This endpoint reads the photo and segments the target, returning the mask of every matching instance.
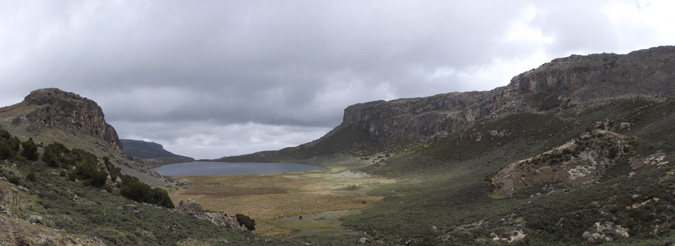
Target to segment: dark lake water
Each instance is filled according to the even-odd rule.
[[[265,163],[243,162],[190,162],[188,163],[181,163],[165,165],[154,169],[156,171],[161,175],[168,176],[212,176],[233,175],[256,174],[271,174],[278,173],[301,172],[317,170],[324,170],[325,168],[318,166],[302,164],[286,163]]]

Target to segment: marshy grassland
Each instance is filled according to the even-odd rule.
[[[239,213],[247,215],[256,220],[257,224],[255,232],[259,235],[293,237],[319,234],[325,235],[349,233],[349,231],[341,226],[340,217],[356,213],[360,210],[372,206],[381,202],[382,197],[367,195],[369,191],[381,185],[395,183],[396,180],[372,176],[364,173],[350,171],[344,167],[333,167],[325,170],[296,173],[291,173],[260,175],[204,176],[179,177],[190,181],[186,188],[172,191],[170,195],[173,201],[186,201],[192,198],[202,205],[205,210],[216,211],[223,211],[227,214],[233,215]]]

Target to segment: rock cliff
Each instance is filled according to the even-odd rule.
[[[345,109],[343,122],[339,127],[355,126],[368,132],[371,137],[378,140],[385,140],[393,136],[407,135],[422,139],[431,137],[442,131],[453,132],[465,129],[477,121],[489,118],[500,118],[507,115],[524,112],[561,114],[574,113],[621,98],[642,97],[652,100],[657,100],[675,96],[675,47],[659,47],[633,52],[625,55],[609,54],[596,54],[584,56],[575,55],[565,58],[556,59],[537,68],[514,77],[508,85],[488,91],[439,94],[431,97],[404,99],[389,101],[378,101],[353,105]]]
[[[30,131],[40,132],[47,128],[57,128],[68,131],[72,133],[89,135],[101,140],[110,145],[115,153],[124,154],[122,144],[114,128],[105,122],[103,110],[93,101],[82,97],[74,93],[67,92],[54,88],[33,91],[25,98],[23,103],[37,108],[25,117],[30,121],[34,123],[29,127]]]

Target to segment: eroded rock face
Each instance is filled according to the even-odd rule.
[[[115,152],[123,154],[122,145],[114,128],[105,122],[103,110],[93,101],[82,97],[74,93],[66,92],[53,88],[50,89],[42,89],[31,92],[24,100],[25,104],[36,106],[37,110],[27,115],[27,119],[33,122],[29,130],[36,131],[40,131],[46,128],[59,128],[73,133],[86,134],[102,140],[109,144]]]

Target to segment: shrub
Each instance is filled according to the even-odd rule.
[[[23,150],[21,154],[24,157],[28,160],[33,161],[39,160],[38,159],[39,155],[37,151],[37,145],[33,142],[32,138],[28,138],[30,139],[26,141],[21,143]]]
[[[31,182],[35,182],[37,178],[36,179],[36,174],[33,172],[32,172],[28,174],[25,179],[31,181]]]
[[[45,151],[43,155],[42,160],[46,162],[50,167],[61,167],[62,163],[65,163],[66,161],[65,155],[71,151],[61,143],[54,143],[50,144],[45,147]]]
[[[360,186],[355,184],[351,184],[344,186],[342,189],[344,190],[351,191],[360,189]]]
[[[250,231],[256,230],[255,229],[256,222],[248,216],[241,214],[236,214],[235,217],[240,225],[243,225]]]
[[[0,130],[0,160],[12,159],[16,158],[17,154],[19,150],[20,143],[19,139],[15,137],[13,139],[11,136],[6,130],[2,130],[1,132]]]
[[[138,202],[154,204],[165,207],[170,208],[174,208],[174,205],[171,200],[167,192],[161,189],[157,188],[153,189],[148,185],[141,182],[136,179],[126,175],[123,175],[123,184],[119,194],[130,199]]]
[[[11,183],[17,185],[19,185],[20,179],[18,176],[11,176],[13,177],[9,177],[8,180]]]

